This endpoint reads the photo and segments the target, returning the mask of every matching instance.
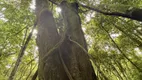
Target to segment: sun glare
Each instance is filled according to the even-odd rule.
[[[56,11],[60,13],[61,12],[61,8],[57,7],[56,10]]]
[[[135,50],[137,54],[141,55],[142,53],[139,48],[135,48],[134,50]]]
[[[32,0],[32,4],[31,2],[30,7],[32,10],[35,10],[35,0]]]

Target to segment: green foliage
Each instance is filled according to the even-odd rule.
[[[30,6],[26,6],[22,7],[21,8],[20,1],[15,1],[15,2],[11,0],[9,2],[4,0],[3,1],[1,0],[0,7],[1,12],[0,12],[2,16],[1,15],[0,22],[0,36],[1,34],[0,41],[0,76],[0,80],[4,80],[7,79],[16,61],[18,55],[22,46],[25,41],[25,39],[29,33],[31,29],[32,25],[33,27],[34,16],[33,12],[31,12],[30,8],[27,8]],[[25,62],[25,64],[31,60],[30,56],[31,57],[34,58],[32,55],[37,53],[29,53],[34,51],[32,50],[36,47],[35,46],[34,38],[29,45],[27,50],[25,52],[27,53],[28,57],[27,56],[25,60],[22,60],[22,63]],[[25,67],[28,66],[30,65],[25,65]],[[17,77],[19,76],[21,75],[17,75]],[[21,73],[19,70],[18,73],[20,72]],[[30,58],[29,60],[27,59]],[[22,65],[24,65],[23,63]],[[25,75],[27,75],[26,73]],[[35,47],[32,47],[33,46]]]
[[[125,80],[141,80],[141,73],[142,69],[141,67],[142,61],[141,56],[142,58],[142,52],[140,47],[139,46],[142,42],[142,36],[141,31],[142,29],[140,28],[141,22],[139,22],[132,20],[127,19],[119,17],[115,17],[103,15],[98,13],[89,11],[89,12],[81,14],[81,18],[83,15],[83,21],[82,19],[83,25],[86,29],[85,30],[87,40],[89,44],[89,52],[92,56],[94,59],[91,60],[94,62],[96,73],[97,74],[99,79],[102,80],[116,80],[120,79]],[[140,8],[140,2],[138,1],[133,2],[128,0],[123,1],[121,0],[103,0],[99,2],[101,3],[94,6],[92,7],[96,7],[104,11],[106,10],[108,12],[124,12],[131,7],[136,7]],[[87,19],[85,19],[88,14],[92,18],[88,21]]]
[[[83,10],[85,12],[80,12],[83,30],[84,30],[86,39],[88,43],[89,52],[93,59],[91,59],[95,72],[100,80],[141,80],[142,78],[142,29],[141,27],[142,23],[137,21],[132,20],[120,17],[108,16],[89,10],[90,11],[86,11],[87,9],[80,7],[79,9]],[[28,34],[29,34],[34,23],[35,17],[33,10],[29,7],[31,3],[31,0],[21,0],[23,1],[17,0],[18,1],[12,0],[0,0],[0,55],[0,80],[4,80],[8,78],[13,67],[16,61],[18,55],[22,46],[26,39]],[[80,3],[85,4],[88,6],[94,7],[101,10],[109,12],[124,12],[130,8],[133,7],[141,8],[142,3],[141,0],[90,0],[90,2],[87,0],[67,0],[70,2],[76,1]],[[31,80],[32,76],[37,68],[37,61],[38,53],[35,41],[36,36],[35,33],[26,50],[20,66],[16,74],[15,79],[25,80],[26,79]],[[62,21],[60,14],[56,12],[56,7],[58,6],[54,6],[50,6],[53,7],[53,12],[55,16],[57,24],[60,28],[63,24],[60,24]]]

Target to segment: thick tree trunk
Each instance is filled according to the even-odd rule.
[[[46,9],[42,11],[39,18],[38,25],[38,29],[37,44],[39,48],[39,67],[38,74],[40,79],[42,80],[66,80],[66,78],[64,79],[64,74],[65,76],[64,72],[65,73],[61,63],[60,60],[58,53],[58,50],[56,49],[51,53],[50,54],[52,55],[48,55],[47,59],[43,59],[46,54],[47,54],[49,50],[53,48],[55,46],[59,39],[55,25],[55,23],[52,13],[50,12]]]
[[[48,5],[48,4],[47,0],[36,0],[36,13],[38,20],[38,27],[37,44],[39,48],[39,61],[38,76],[40,80],[96,80],[96,76],[95,75],[92,67],[87,54],[82,48],[70,40],[72,40],[76,42],[80,45],[87,51],[87,48],[85,40],[84,35],[81,29],[81,25],[80,18],[77,13],[75,7],[70,4],[66,2],[62,2],[61,7],[62,5],[62,14],[65,22],[65,32],[61,40],[60,37],[58,34],[53,16],[51,12],[47,9]],[[61,44],[56,48],[54,46],[60,42]],[[53,51],[50,50],[54,49],[53,50]],[[51,51],[50,53],[48,52]],[[48,56],[46,55],[49,54]]]
[[[72,76],[74,80],[96,80],[96,77],[93,69],[89,59],[88,54],[84,51],[85,49],[87,52],[87,46],[82,29],[81,28],[81,23],[80,18],[78,14],[78,5],[75,3],[70,3],[72,4],[65,2],[67,1],[63,1],[61,4],[63,18],[64,18],[65,29],[66,39],[64,43],[63,44],[62,48],[61,52],[62,50],[62,55],[65,62],[68,68],[70,73]],[[69,47],[66,47],[67,46]],[[84,47],[84,50],[83,49]]]
[[[38,31],[37,40],[37,44],[39,48],[39,61],[38,76],[40,80],[68,80],[68,77],[67,77],[63,67],[60,60],[58,53],[58,50],[56,49],[51,53],[50,54],[52,55],[48,55],[47,59],[43,59],[50,49],[52,49],[59,40],[59,36],[57,32],[54,19],[52,13],[47,9],[48,5],[48,1],[47,3],[46,0],[37,0],[36,7],[36,13],[38,20]]]

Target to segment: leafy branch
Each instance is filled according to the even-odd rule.
[[[32,29],[32,30],[29,35],[28,38],[27,38],[25,43],[21,49],[16,62],[14,67],[9,77],[9,80],[13,80],[14,77],[19,66],[22,58],[27,47],[29,42],[31,39],[33,32],[36,27],[37,23],[37,20],[36,20]]]
[[[132,12],[133,12],[135,11],[131,11],[127,13],[113,12],[106,12],[102,10],[88,6],[82,4],[75,2],[76,3],[77,3],[78,7],[81,6],[90,10],[97,11],[95,12],[101,13],[105,15],[114,16],[118,16],[131,19],[133,20],[142,21],[141,17],[142,17],[140,14],[142,13],[142,10],[140,9],[134,10],[138,12],[134,12],[137,14],[133,15],[132,16]],[[51,0],[49,0],[50,2],[60,7],[61,6],[57,3]]]

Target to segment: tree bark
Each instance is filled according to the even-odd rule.
[[[52,49],[59,40],[59,36],[57,32],[55,23],[52,13],[46,8],[48,8],[48,4],[47,0],[37,0],[36,3],[36,13],[38,20],[38,30],[37,39],[37,43],[39,50],[39,61],[38,72],[38,76],[40,80],[68,80],[68,76],[67,78],[66,75],[64,71],[64,68],[62,66],[58,53],[58,49],[56,49],[50,54],[52,55],[49,55],[47,59],[43,59],[43,57],[47,54],[50,49]]]
[[[64,0],[61,4],[63,19],[64,19],[65,29],[66,39],[62,47],[62,55],[65,62],[74,80],[97,80],[96,77],[96,76],[93,69],[90,61],[89,58],[88,54],[84,51],[85,50],[87,51],[87,46],[84,36],[84,34],[81,28],[81,22],[80,18],[78,14],[78,7],[76,3],[68,3],[65,1]],[[74,42],[71,42],[70,39],[74,41]],[[81,47],[85,48],[84,49],[83,51],[83,49]],[[79,45],[75,44],[78,43]],[[75,41],[77,43],[74,43]],[[67,46],[69,47],[66,47]],[[68,51],[65,51],[66,50]]]
[[[70,4],[66,2],[62,2],[61,5],[62,9],[62,13],[65,23],[64,21],[65,26],[64,35],[63,35],[60,40],[60,37],[57,31],[54,19],[52,14],[48,9],[48,2],[45,2],[48,0],[36,0],[36,15],[38,19],[38,24],[37,22],[38,28],[37,43],[39,50],[39,61],[38,72],[38,76],[40,80],[96,80],[96,77],[93,69],[89,60],[89,58],[86,52],[85,53],[81,47],[70,41],[70,39],[73,40],[78,43],[87,51],[87,47],[83,32],[81,28],[81,23],[80,18],[77,12],[76,11],[75,7]],[[54,46],[60,42],[62,43],[56,48]],[[49,52],[52,48],[54,50],[50,52],[50,55]]]

